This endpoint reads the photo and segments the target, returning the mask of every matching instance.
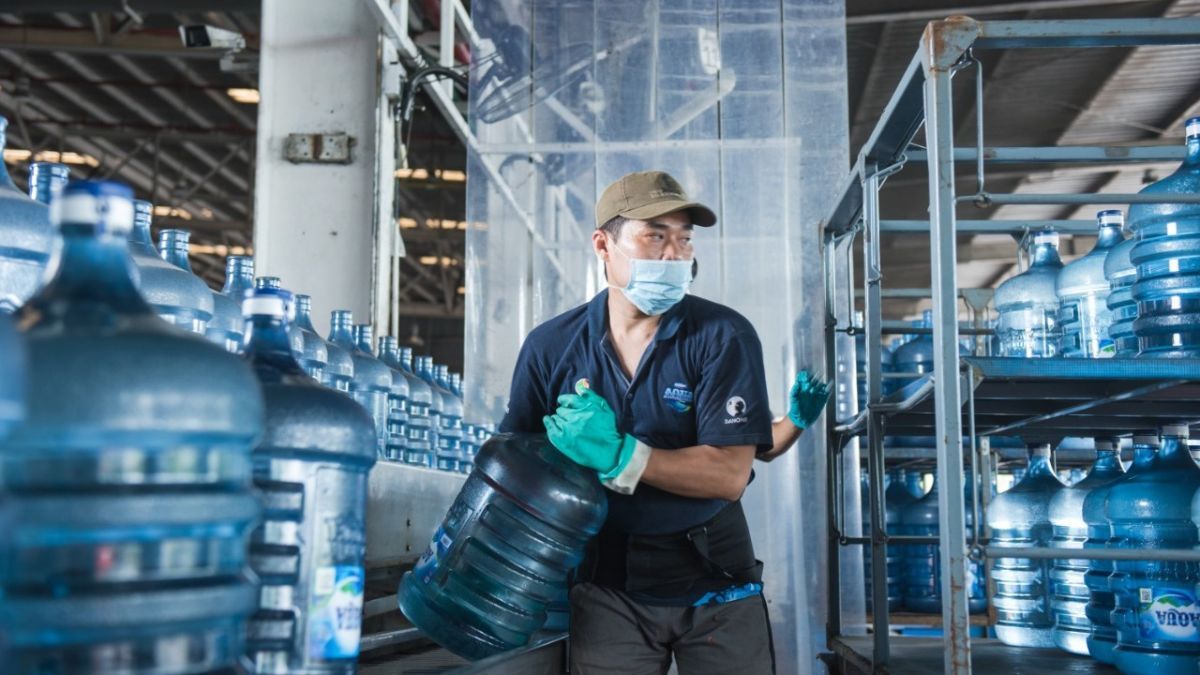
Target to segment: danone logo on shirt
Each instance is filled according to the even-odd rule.
[[[725,408],[729,417],[724,420],[724,424],[738,424],[748,422],[748,417],[746,416],[747,404],[745,399],[740,396],[733,396],[727,400]]]
[[[677,382],[670,386],[666,387],[663,392],[662,397],[675,412],[679,413],[685,413],[691,410],[694,399],[694,394],[686,383]]]

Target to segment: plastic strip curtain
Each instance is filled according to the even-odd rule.
[[[695,236],[700,271],[693,292],[736,308],[754,323],[762,340],[773,409],[780,415],[796,368],[823,364],[824,297],[819,224],[847,167],[844,4],[841,0],[511,0],[473,4],[473,20],[484,41],[472,53],[470,120],[480,144],[468,159],[467,404],[472,417],[498,419],[503,414],[512,368],[522,340],[534,326],[593,297],[604,285],[590,246],[595,199],[607,184],[629,171],[657,168],[673,173],[694,195],[719,211],[720,224]],[[798,448],[771,464],[760,464],[745,499],[758,554],[766,563],[766,585],[781,673],[817,672],[816,654],[825,650],[825,543],[824,438],[820,427],[805,434]]]

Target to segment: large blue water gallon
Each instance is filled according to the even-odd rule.
[[[1114,344],[1115,356],[1125,358],[1136,356],[1139,349],[1137,337],[1133,330],[1133,323],[1137,316],[1137,304],[1132,297],[1132,286],[1136,278],[1136,270],[1130,258],[1130,254],[1137,241],[1136,237],[1129,237],[1110,249],[1104,263],[1104,273],[1110,287],[1107,305],[1111,312],[1112,322],[1109,329],[1109,335]]]
[[[251,482],[251,451],[263,432],[262,392],[250,366],[204,339],[163,322],[138,293],[126,241],[133,222],[132,191],[123,185],[103,181],[69,184],[55,208],[62,236],[61,253],[52,257],[53,279],[19,311],[18,320],[29,350],[30,378],[26,418],[0,446],[0,608],[0,661],[6,673],[200,673],[232,671],[241,656],[245,624],[256,603],[257,589],[248,576],[246,537],[262,512]]]
[[[585,544],[597,533],[607,514],[606,496],[593,471],[579,466],[559,453],[543,435],[498,435],[490,439],[477,455],[475,467],[417,565],[400,581],[399,606],[407,618],[440,645],[465,658],[478,659],[521,646],[546,622],[547,606],[560,596],[570,574],[583,558]]]
[[[1116,644],[1116,631],[1112,623],[1112,610],[1116,607],[1110,579],[1113,573],[1113,562],[1106,560],[1091,560],[1084,579],[1090,596],[1085,611],[1091,626],[1090,634],[1087,640],[1088,652],[1092,657],[1105,663],[1113,663],[1113,650]],[[1133,452],[1133,461],[1126,473],[1118,477],[1114,482],[1093,489],[1084,500],[1083,511],[1088,530],[1085,548],[1104,548],[1117,543],[1113,538],[1112,528],[1105,514],[1106,502],[1112,486],[1140,474],[1153,465],[1157,455],[1159,440],[1156,433],[1138,432],[1132,438]]]
[[[409,395],[407,404],[408,418],[406,429],[407,438],[404,462],[412,465],[436,467],[436,458],[434,442],[433,422],[430,415],[433,395],[429,384],[419,377],[414,370],[412,347],[400,347],[399,352],[399,366],[408,381]]]
[[[50,214],[45,203],[29,196],[17,189],[2,162],[0,162],[0,312],[11,312],[28,300],[41,285],[42,277],[55,237],[54,228],[50,226]],[[8,120],[0,115],[0,152],[4,149]],[[35,184],[31,175],[30,184]]]
[[[1051,606],[1050,561],[999,557],[992,560],[992,577],[995,583],[994,600],[997,614],[996,635],[1003,643],[1016,646],[1055,647],[1053,632],[1054,621]],[[992,547],[1043,547],[1051,545],[1052,529],[1049,510],[1051,502],[1059,491],[1065,489],[1054,470],[1051,445],[1031,445],[1028,468],[1022,480],[996,497],[988,506],[987,519],[993,534]]]
[[[937,544],[903,545],[903,604],[906,610],[922,613],[940,614],[942,610],[940,548]],[[936,479],[930,491],[917,501],[902,509],[900,516],[901,535],[938,537],[940,529],[938,508],[939,488]],[[971,613],[981,613],[987,610],[986,579],[982,562],[967,560],[967,574],[968,608]],[[964,477],[964,520],[968,544],[974,536],[973,495],[974,481],[968,471]]]
[[[1058,233],[1048,229],[1034,234],[1031,250],[1031,261],[1028,269],[1002,283],[995,291],[994,301],[998,314],[997,336],[999,343],[999,357],[1053,357],[1058,355],[1062,332],[1059,323],[1059,301],[1056,289],[1058,276],[1063,266],[1058,252],[1059,238]]]
[[[252,257],[230,255],[225,260],[225,280],[221,292],[213,292],[214,309],[205,334],[209,340],[221,346],[231,353],[241,353],[244,324],[240,304],[246,292],[253,287],[254,277],[254,262]]]
[[[331,325],[329,341],[343,350],[351,357],[353,364],[353,379],[350,384],[349,393],[372,417],[376,430],[378,455],[383,456],[386,450],[388,394],[392,386],[390,369],[372,356],[369,351],[363,351],[354,336],[354,326],[352,313],[347,310],[334,310],[331,314]]]
[[[246,652],[258,673],[354,673],[358,654],[364,596],[365,517],[368,473],[376,459],[373,424],[368,414],[350,397],[320,385],[296,362],[289,340],[290,292],[274,289],[259,289],[243,302],[248,325],[245,357],[253,366],[263,390],[266,413],[265,434],[254,452],[254,477],[266,507],[263,523],[253,532],[250,549],[253,566],[262,583],[258,608],[250,623]]]
[[[1097,213],[1098,229],[1096,244],[1089,253],[1064,266],[1059,273],[1056,282],[1056,290],[1060,304],[1059,319],[1062,329],[1061,355],[1065,357],[1104,358],[1113,356],[1117,350],[1109,332],[1114,317],[1107,304],[1111,289],[1105,274],[1105,263],[1111,250],[1123,241],[1123,216],[1120,210],[1104,210]]]
[[[432,368],[435,383],[440,387],[443,403],[440,419],[438,457],[438,468],[449,471],[458,471],[463,459],[462,453],[463,423],[463,405],[460,397],[454,390],[449,375],[448,367],[444,365],[434,364]]]
[[[190,263],[189,252],[190,232],[180,229],[164,229],[159,234],[159,244],[158,249],[161,258],[167,262],[195,277]],[[215,298],[212,292],[203,281],[198,279],[204,287],[204,292],[200,297],[212,303],[211,308],[201,300],[197,301],[197,310],[195,319],[203,323],[204,329],[195,331],[207,335],[207,327],[215,310]],[[204,313],[207,308],[207,314]]]
[[[1096,458],[1086,477],[1057,492],[1050,503],[1050,518],[1052,526],[1051,546],[1064,549],[1081,549],[1088,538],[1088,526],[1084,516],[1084,503],[1089,494],[1094,490],[1112,483],[1125,474],[1118,455],[1119,446],[1109,439],[1096,439]],[[1091,596],[1084,577],[1090,568],[1088,559],[1055,559],[1050,570],[1051,594],[1051,606],[1054,620],[1053,639],[1060,648],[1072,653],[1084,655],[1089,654],[1087,641],[1091,634],[1091,624],[1085,608]]]
[[[1200,563],[1156,561],[1148,558],[1140,561],[1115,561],[1112,582],[1116,607],[1111,617],[1118,634],[1113,663],[1124,672],[1164,675],[1195,674],[1200,656],[1200,602],[1196,595],[1196,586],[1200,579]],[[1192,498],[1200,483],[1200,469],[1191,457],[1187,446],[1188,428],[1182,425],[1163,428],[1158,460],[1147,470],[1111,486],[1104,511],[1111,524],[1115,548],[1149,551],[1156,549],[1193,549],[1198,543],[1197,531],[1191,519]]]
[[[151,234],[152,203],[138,199],[134,203],[135,213],[133,230],[129,233],[128,247],[130,255],[137,269],[136,282],[141,295],[160,317],[172,324],[189,331],[203,335],[214,310],[213,298],[206,284],[193,274],[162,259],[153,244]]]
[[[435,466],[443,468],[444,457],[440,440],[442,425],[442,411],[445,404],[443,398],[446,393],[436,382],[433,372],[433,360],[431,356],[414,356],[413,361],[413,368],[416,375],[430,387],[430,405],[428,411],[428,415],[430,422],[430,440],[435,459]]]
[[[392,370],[392,386],[389,397],[387,452],[386,456],[390,461],[404,462],[407,449],[408,402],[410,390],[408,378],[401,367],[398,340],[392,336],[379,336],[378,341],[378,359]]]
[[[1173,195],[1195,195],[1200,193],[1200,117],[1189,119],[1185,126],[1186,159],[1174,173],[1142,189],[1140,193],[1163,197],[1163,203],[1131,205],[1129,212],[1130,227],[1138,241],[1129,254],[1136,271],[1136,280],[1132,287],[1132,298],[1137,304],[1137,318],[1132,326],[1139,342],[1139,355],[1145,357],[1200,357],[1200,217],[1200,205],[1170,202]]]
[[[887,478],[884,498],[885,530],[888,534],[898,534],[901,509],[916,500],[904,489],[902,471],[889,471]],[[900,547],[888,544],[886,548],[887,589],[888,611],[896,611],[901,607],[903,590],[902,577],[903,570]],[[864,469],[861,475],[862,481],[861,486],[862,536],[870,538],[871,534],[871,517],[868,472]],[[873,611],[873,573],[872,548],[868,545],[861,548],[864,562],[866,605],[868,611]]]
[[[301,366],[308,375],[319,382],[323,381],[326,367],[329,360],[329,347],[327,342],[318,334],[311,321],[311,296],[298,293],[295,297],[295,320],[290,327],[289,331],[293,352]]]

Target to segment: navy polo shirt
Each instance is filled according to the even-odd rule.
[[[587,303],[543,323],[530,333],[520,351],[513,378],[507,412],[499,427],[502,432],[544,432],[543,417],[555,413],[558,396],[574,392],[575,381],[587,377],[592,390],[605,398],[616,414],[618,429],[657,449],[670,450],[699,445],[755,445],[760,453],[772,447],[771,418],[760,342],[751,323],[729,307],[689,295],[663,315],[655,337],[646,350],[632,380],[626,376],[607,336],[607,289]],[[631,496],[609,492],[607,528],[630,534],[663,534],[683,531],[708,520],[729,502],[718,499],[699,499],[676,495],[642,483]]]

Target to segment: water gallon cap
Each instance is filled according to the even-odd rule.
[[[93,225],[98,231],[127,234],[132,230],[134,214],[133,191],[125,184],[112,181],[79,181],[70,183],[64,188],[61,198],[50,203],[51,221],[57,225],[70,224]]]
[[[53,162],[35,162],[30,165],[29,174],[30,178],[29,183],[30,197],[42,203],[47,204],[58,198],[70,177],[70,170],[67,165]]]
[[[1043,229],[1035,234],[1033,241],[1034,245],[1040,245],[1049,244],[1053,246],[1057,249],[1059,245],[1059,233],[1052,229]]]
[[[1124,226],[1124,213],[1120,210],[1110,210],[1098,211],[1096,215],[1098,223],[1101,227],[1111,225]]]
[[[1048,443],[1042,443],[1044,444],[1031,445],[1028,449],[1031,456],[1042,456],[1049,457],[1052,453],[1052,445]]]
[[[1161,444],[1158,436],[1153,434],[1141,434],[1137,435],[1134,435],[1132,441],[1134,445],[1157,447]]]
[[[281,289],[281,279],[276,276],[262,276],[255,279],[255,287],[265,289]]]
[[[1187,424],[1173,424],[1171,425],[1164,425],[1161,429],[1161,435],[1164,437],[1170,436],[1184,438],[1188,438],[1189,434],[1189,430]]]
[[[242,304],[242,313],[245,318],[250,318],[256,316],[265,316],[275,318],[290,317],[294,304],[292,295],[288,290],[260,288],[248,290]]]
[[[150,201],[138,199],[133,201],[135,224],[144,224],[148,227],[151,221],[153,209],[153,205]]]
[[[1114,445],[1112,439],[1095,439],[1094,443],[1094,447],[1097,452],[1104,451],[1110,451],[1114,449]]]
[[[1193,117],[1187,120],[1185,124],[1185,135],[1188,139],[1200,137],[1200,116],[1196,117]]]

